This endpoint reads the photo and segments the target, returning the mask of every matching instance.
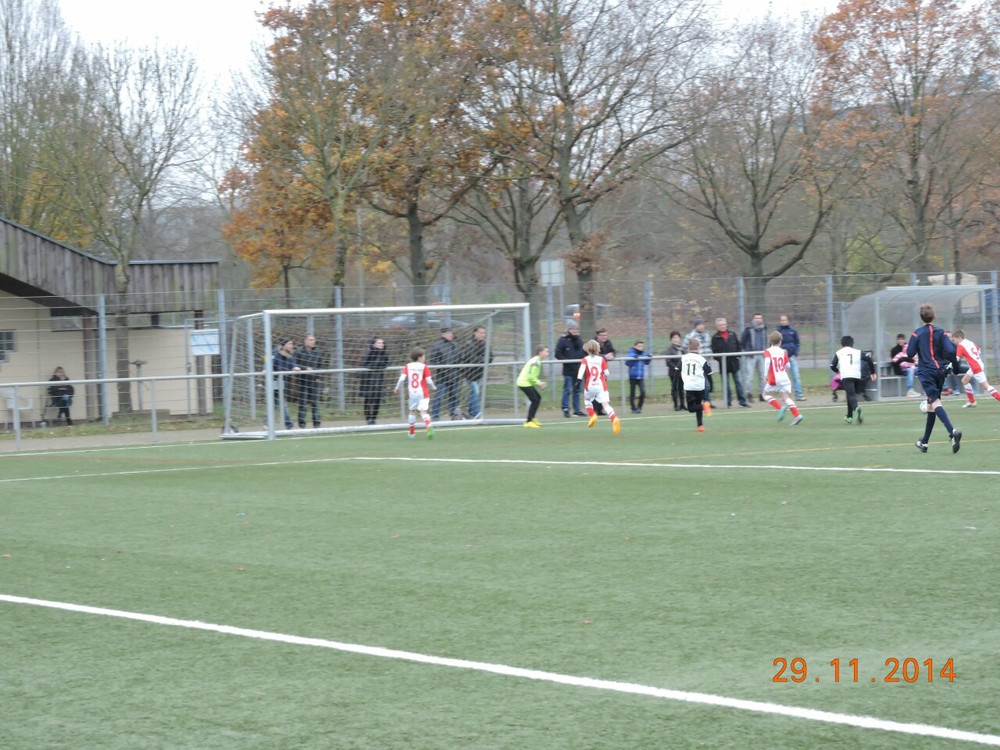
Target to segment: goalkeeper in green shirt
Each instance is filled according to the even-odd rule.
[[[540,345],[536,347],[536,355],[527,362],[519,373],[516,384],[529,400],[530,404],[526,420],[524,424],[524,428],[541,428],[541,423],[535,417],[541,401],[541,395],[538,389],[546,386],[545,382],[540,379],[542,364],[549,356],[548,346]]]

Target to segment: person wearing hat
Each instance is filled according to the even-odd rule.
[[[698,316],[693,322],[694,328],[684,339],[682,346],[682,351],[686,354],[689,348],[689,342],[693,339],[697,339],[700,344],[700,349],[699,354],[707,360],[712,355],[711,336],[705,329],[705,320]],[[711,404],[712,379],[711,374],[711,365],[709,365],[709,372],[705,377],[705,389],[703,398],[704,402]]]
[[[291,378],[284,374],[300,370],[294,355],[295,347],[294,340],[289,337],[283,337],[275,348],[272,357],[272,372],[275,376],[273,396],[276,413],[280,412],[287,430],[292,430],[293,424],[288,405],[292,387]]]
[[[429,349],[428,360],[437,388],[432,399],[431,416],[432,422],[438,422],[443,402],[447,393],[448,405],[451,420],[459,420],[459,393],[460,371],[456,366],[461,364],[461,349],[454,340],[454,334],[450,326],[443,326],[441,330],[441,338]]]
[[[575,319],[571,318],[566,321],[567,332],[556,342],[555,359],[564,360],[563,369],[563,380],[564,384],[561,404],[564,417],[570,417],[570,399],[572,395],[572,413],[577,416],[588,416],[581,409],[581,383],[576,377],[580,362],[586,354],[583,348],[584,343],[580,335],[579,324]]]

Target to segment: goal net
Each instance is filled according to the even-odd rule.
[[[272,438],[276,435],[398,428],[408,423],[406,392],[392,393],[399,375],[415,348],[424,348],[438,391],[431,396],[431,411],[435,427],[458,424],[519,421],[525,407],[515,382],[520,368],[530,356],[530,322],[527,302],[487,305],[439,305],[420,307],[338,308],[263,311],[237,318],[228,325],[223,438]],[[370,353],[378,348],[377,339],[384,343],[384,356]],[[315,336],[315,349],[307,350],[306,336]],[[277,352],[284,345],[294,359],[290,361]]]

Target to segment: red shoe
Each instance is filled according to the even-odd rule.
[[[698,432],[704,432],[705,430],[704,426],[698,426],[697,429]]]

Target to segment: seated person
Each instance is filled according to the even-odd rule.
[[[50,382],[57,383],[48,387],[48,393],[50,397],[52,406],[57,407],[57,419],[65,417],[67,426],[73,424],[70,414],[70,409],[75,391],[73,386],[62,381],[70,380],[62,367],[56,367]]]
[[[896,336],[896,344],[890,351],[891,362],[893,373],[898,376],[902,376],[906,378],[907,397],[918,397],[920,394],[915,391],[913,386],[916,369],[915,359],[907,356],[906,351],[907,340],[905,335],[901,333]]]

